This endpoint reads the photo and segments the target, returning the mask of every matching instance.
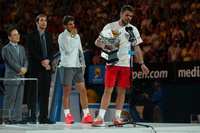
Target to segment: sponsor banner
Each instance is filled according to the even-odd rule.
[[[176,80],[173,82],[178,83],[199,83],[200,79],[200,62],[180,62],[179,64],[178,62],[175,68],[176,68]]]
[[[144,74],[143,73],[139,64],[134,64],[133,67],[133,82],[137,84],[141,84],[146,83],[152,84],[156,79],[159,79],[160,80],[162,84],[168,84],[181,83],[188,84],[195,83],[199,84],[200,76],[200,62],[198,61],[196,62],[185,62],[165,63],[147,63],[146,65],[149,69],[150,71],[148,75]],[[89,71],[89,81],[90,83],[99,84],[104,84],[104,80],[105,66],[103,65],[96,65],[98,66],[92,65],[94,66],[90,66]]]
[[[134,82],[139,83],[151,83],[155,80],[158,79],[162,82],[161,83],[167,84],[172,83],[182,83],[186,84],[191,83],[199,83],[200,73],[200,69],[199,62],[178,62],[174,63],[150,63],[145,65],[149,68],[150,72],[148,75],[146,75],[142,73],[140,65],[136,64],[134,64],[133,71],[133,78]]]
[[[104,84],[104,80],[105,70],[105,65],[90,65],[89,68],[89,83],[98,84]]]
[[[162,83],[173,83],[173,81],[175,77],[173,70],[174,70],[174,64],[172,63],[150,63],[145,65],[149,68],[149,72],[150,71],[148,75],[144,74],[143,73],[139,64],[134,64],[133,67],[133,79],[134,83],[138,84],[147,83],[152,83],[155,79],[159,79]]]

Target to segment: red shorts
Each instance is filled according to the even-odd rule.
[[[105,87],[114,87],[117,79],[118,82],[118,85],[119,87],[128,88],[130,87],[130,67],[126,67],[114,66],[108,65],[106,66],[105,77]]]

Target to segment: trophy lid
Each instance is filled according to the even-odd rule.
[[[108,29],[106,30],[101,31],[100,36],[102,39],[101,38],[102,43],[105,43],[103,44],[108,45],[112,47],[113,48],[117,48],[119,45],[120,41],[119,36],[121,33],[117,30]]]
[[[100,36],[101,36],[105,38],[109,39],[113,40],[111,39],[116,39],[121,33],[117,30],[108,29],[106,30],[101,31]]]

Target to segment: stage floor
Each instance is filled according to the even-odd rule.
[[[34,124],[18,125],[20,124],[14,125],[6,125],[4,124],[0,125],[0,133],[64,133],[68,132],[73,133],[154,133],[154,132],[151,128],[147,128],[142,126],[135,125],[137,126],[135,128],[134,125],[129,124],[124,126],[125,127],[109,127],[107,126],[113,123],[109,122],[106,122],[106,126],[104,127],[93,127],[92,128],[90,124],[74,123],[76,124],[66,124],[63,122],[56,122],[58,123],[52,125],[48,124]],[[182,123],[136,123],[139,124],[143,124],[148,125],[153,127],[157,133],[200,133],[200,124],[192,124],[186,123],[188,124]]]

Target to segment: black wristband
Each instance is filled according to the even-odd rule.
[[[146,63],[144,63],[144,62],[139,65],[141,66]]]

